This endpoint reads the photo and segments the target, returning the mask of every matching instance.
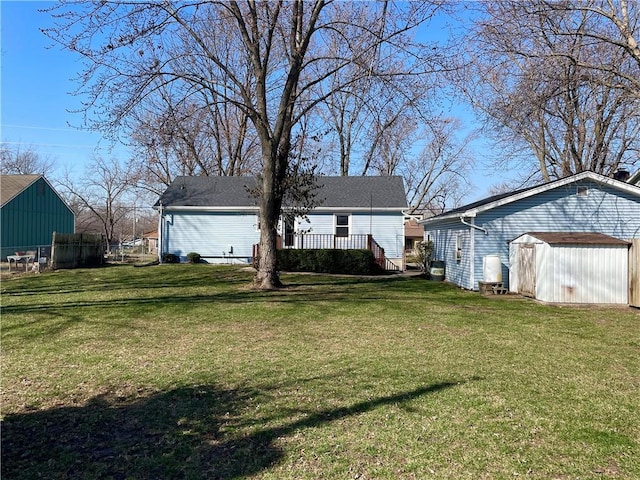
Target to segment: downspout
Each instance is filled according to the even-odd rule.
[[[461,223],[465,225],[469,226],[477,230],[479,230],[485,233],[485,235],[488,235],[488,230],[482,227],[477,226],[475,225],[473,217],[471,217],[472,219],[472,223],[467,222],[465,221],[463,216],[461,216],[460,219]]]
[[[475,290],[475,230],[483,231],[485,235],[488,235],[488,230],[482,227],[475,225],[475,217],[471,217],[471,222],[465,221],[463,216],[460,216],[460,220],[462,224],[471,227],[470,234],[470,282],[471,290]]]

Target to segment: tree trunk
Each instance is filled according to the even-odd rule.
[[[260,250],[258,270],[255,275],[253,283],[254,287],[261,290],[271,290],[279,288],[283,286],[280,280],[276,265],[277,243],[277,232],[275,228],[261,228]]]
[[[253,284],[254,288],[265,290],[277,289],[283,286],[280,280],[276,264],[277,256],[277,228],[282,203],[281,180],[276,173],[278,165],[271,152],[264,152],[263,157],[263,174],[260,198],[260,237],[258,270],[254,278]]]

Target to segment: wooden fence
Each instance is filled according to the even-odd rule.
[[[98,266],[104,264],[105,246],[105,241],[103,236],[98,234],[65,234],[54,232],[51,250],[51,268],[56,269],[70,269],[82,267]]]
[[[629,305],[636,307],[640,307],[640,239],[630,240],[631,244],[629,251]]]

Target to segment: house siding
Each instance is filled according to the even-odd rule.
[[[165,214],[170,218],[164,220],[164,239],[163,252],[176,254],[185,262],[188,252],[197,252],[210,263],[249,262],[253,252],[253,245],[259,243],[260,233],[257,228],[257,213],[196,212],[173,209]],[[373,237],[384,250],[388,259],[402,259],[404,238],[403,233],[403,216],[399,213],[352,213],[350,221],[350,234],[365,234],[372,233]],[[294,227],[296,233],[306,232],[312,234],[334,234],[334,213],[310,213],[306,219],[296,219]],[[233,255],[228,254],[232,245]],[[282,235],[282,224],[278,231]]]
[[[501,260],[504,285],[509,287],[509,242],[526,232],[537,231],[560,232],[597,232],[621,239],[640,238],[640,199],[631,193],[592,181],[584,180],[550,190],[479,213],[474,219],[475,225],[486,230],[486,234],[478,230],[474,231],[474,241],[463,253],[463,257],[473,255],[473,265],[462,261],[451,276],[447,275],[447,279],[467,289],[478,289],[478,282],[483,281],[483,258],[487,255],[498,254]],[[446,259],[451,258],[451,236],[464,227],[468,232],[471,227],[464,226],[459,219],[445,219],[425,225],[425,236],[441,230],[436,237],[447,238]],[[578,187],[584,187],[588,192],[586,196],[578,196]],[[444,248],[436,243],[436,257],[443,254],[438,248]],[[470,279],[473,274],[473,283]]]
[[[259,242],[259,232],[257,228],[257,215],[252,213],[212,213],[171,211],[164,221],[164,239],[165,243],[162,247],[163,253],[172,253],[178,255],[185,262],[187,254],[191,252],[197,252],[211,263],[223,263],[233,261],[249,262],[252,255],[253,245]],[[230,254],[230,247],[233,247],[233,254]]]
[[[471,281],[472,249],[472,238],[473,232],[466,226],[456,219],[440,224],[437,229],[425,231],[425,240],[430,239],[433,243],[433,248],[432,260],[445,261],[445,280],[456,284],[464,288],[469,289],[473,288]],[[458,259],[457,254],[457,246],[458,238],[460,238],[462,250],[462,255]]]
[[[399,260],[403,258],[404,252],[404,226],[402,214],[398,213],[380,213],[374,214],[366,213],[352,214],[352,234],[371,234],[375,240],[385,251],[385,256],[391,260]]]

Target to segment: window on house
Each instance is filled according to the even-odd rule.
[[[335,236],[340,237],[347,237],[349,234],[349,223],[350,215],[335,215]]]
[[[584,197],[588,196],[588,188],[586,187],[579,187],[581,186],[577,187],[577,196],[580,197]]]
[[[456,244],[455,257],[457,261],[461,260],[462,258],[462,234],[457,234],[456,237]]]
[[[282,231],[284,242],[284,248],[294,247],[295,235],[295,230],[294,219],[290,217],[283,217],[282,220],[283,231]]]

